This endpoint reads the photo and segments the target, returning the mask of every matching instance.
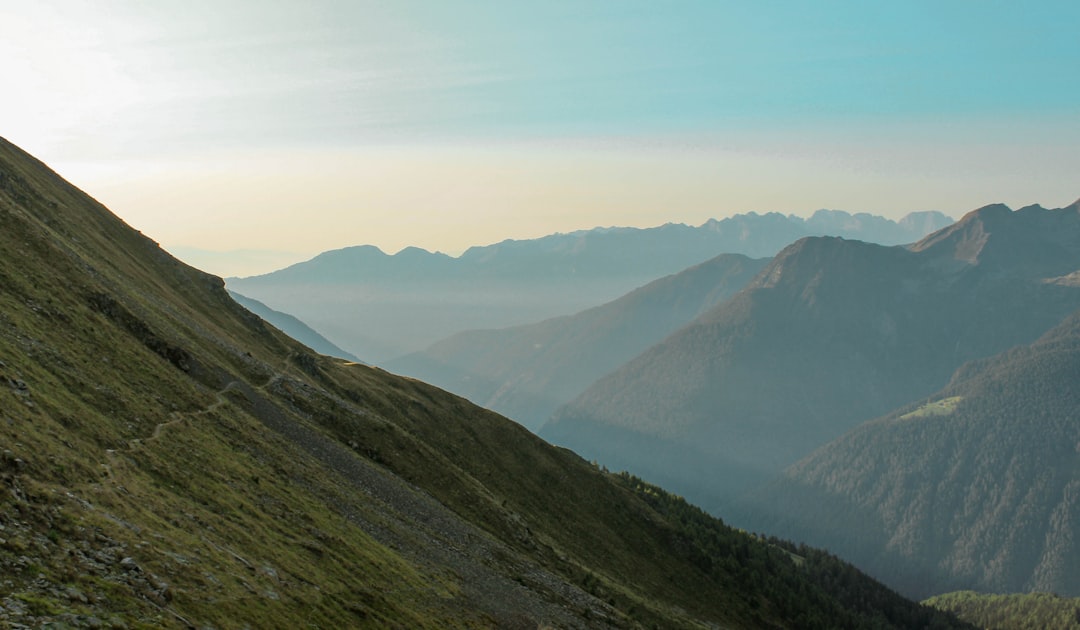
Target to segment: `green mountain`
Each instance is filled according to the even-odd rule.
[[[963,362],[997,353],[1014,345],[1031,342],[1080,306],[1080,288],[1063,279],[1080,268],[1080,205],[1054,211],[1032,206],[1014,212],[999,204],[973,211],[960,221],[909,247],[888,247],[836,238],[804,238],[785,249],[742,291],[591,386],[541,428],[540,435],[613,468],[626,468],[715,510],[865,420],[938,391]]]
[[[808,219],[772,213],[762,215],[751,213],[709,222],[697,227],[673,223],[645,229],[623,227],[601,228],[473,247],[456,258],[411,247],[390,256],[370,244],[329,251],[285,269],[254,277],[228,279],[229,288],[296,316],[339,345],[377,365],[423,349],[461,331],[523,325],[578,312],[608,302],[650,282],[727,252],[767,258],[801,236],[821,234],[852,236],[889,244],[912,242],[952,221],[938,212],[913,213],[898,222],[870,215],[821,210]]]
[[[1065,598],[1048,593],[1006,594],[986,594],[969,591],[962,591],[937,596],[926,600],[926,604],[945,611],[951,612],[979,628],[998,630],[1071,630],[1080,629],[1080,598]]]
[[[319,353],[356,362],[361,362],[359,358],[340,348],[301,321],[290,314],[277,311],[256,300],[247,297],[233,291],[229,291],[229,295],[239,304],[291,337]]]
[[[790,468],[784,476],[755,497],[760,501],[754,525],[834,550],[905,593],[919,597],[959,589],[999,592],[1042,591],[1080,597],[1080,403],[1080,315],[1078,311],[1035,343],[962,367],[944,390],[874,422],[866,423]]]
[[[231,300],[221,280],[183,265],[31,157],[0,139],[0,493],[0,625],[7,627],[489,627],[512,628],[567,627],[960,627],[951,617],[911,603],[820,551],[801,555],[730,528],[652,486],[601,471],[568,451],[549,446],[516,424],[426,384],[313,353]]]
[[[539,323],[496,330],[482,330],[459,333],[420,352],[382,364],[386,369],[435,384],[517,421],[535,432],[560,405],[567,403],[583,392],[587,386],[741,289],[766,265],[768,259],[751,259],[741,255],[725,254],[683,271],[655,281],[609,303],[573,315],[550,319]]]

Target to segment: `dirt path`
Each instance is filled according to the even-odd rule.
[[[213,413],[230,402],[226,396],[230,391],[236,391],[244,387],[252,388],[240,380],[231,380],[220,390],[214,393],[214,401],[202,409],[191,411],[174,411],[169,414],[169,420],[156,424],[150,435],[143,438],[134,438],[128,441],[126,452],[130,453],[161,437],[164,429],[177,425],[197,417]],[[278,371],[272,371],[266,382],[252,389],[264,392],[272,384],[283,376],[284,371],[288,366],[291,356],[286,356],[282,361]],[[116,479],[112,464],[117,454],[117,449],[105,449],[109,461],[101,464],[110,480],[115,482]]]

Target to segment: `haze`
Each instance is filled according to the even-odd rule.
[[[990,201],[1058,207],[1075,200],[1075,147],[1080,145],[1080,50],[1074,45],[1080,5],[1068,2],[1000,3],[938,2],[879,3],[589,2],[156,2],[5,2],[0,28],[3,133],[170,249],[203,268],[227,276],[267,271],[327,249],[369,242],[391,252],[410,244],[454,254],[473,244],[607,225],[693,224],[747,210],[806,214],[823,207],[898,216],[914,210],[939,210],[955,216]]]

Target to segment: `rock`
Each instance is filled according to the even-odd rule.
[[[157,592],[158,596],[162,598],[166,602],[171,602],[173,598],[173,592],[168,585],[161,585]]]
[[[68,600],[75,602],[76,601],[85,604],[89,603],[87,596],[78,589],[72,586],[69,586],[64,593]]]

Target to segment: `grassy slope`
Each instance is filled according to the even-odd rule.
[[[95,625],[95,620],[135,627],[460,627],[613,626],[699,627],[707,622],[739,627],[792,627],[808,615],[821,620],[843,605],[785,554],[769,553],[761,542],[712,521],[702,526],[738,548],[753,549],[767,573],[786,576],[768,589],[703,567],[685,526],[646,501],[638,492],[566,451],[550,447],[517,425],[433,387],[372,368],[316,356],[229,300],[220,280],[179,263],[28,156],[0,140],[0,441],[0,480],[6,491],[0,501],[0,623]],[[875,615],[862,610],[851,618],[866,621]]]
[[[12,492],[0,506],[5,527],[0,557],[11,579],[3,585],[6,601],[27,602],[29,614],[115,615],[137,625],[183,624],[184,618],[226,627],[244,618],[265,625],[313,623],[324,627],[350,625],[359,620],[437,627],[458,615],[436,610],[439,598],[426,594],[440,576],[423,573],[329,509],[328,497],[342,498],[349,489],[312,458],[273,435],[227,402],[222,381],[260,381],[298,347],[252,318],[225,296],[219,281],[176,262],[79,193],[4,145],[2,149],[2,302],[0,326],[0,370],[10,387],[0,391],[4,453],[3,482]],[[365,585],[355,585],[357,568],[370,576]]]

